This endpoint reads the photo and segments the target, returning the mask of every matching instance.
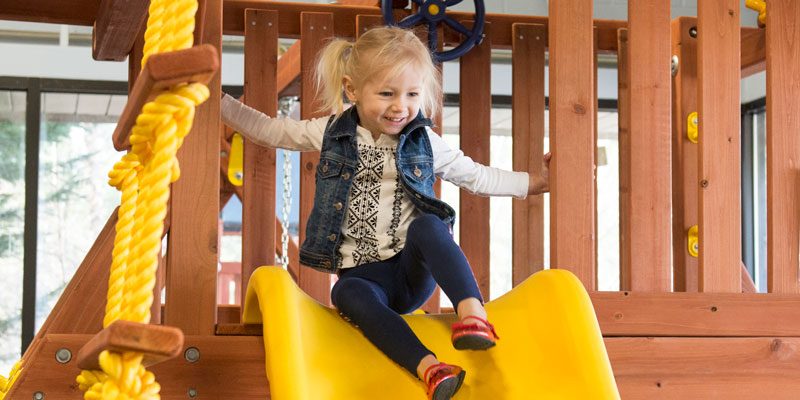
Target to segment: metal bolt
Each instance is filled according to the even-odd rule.
[[[671,59],[671,68],[672,76],[676,76],[678,72],[679,68],[679,59],[677,55],[673,55]]]
[[[38,392],[38,391],[33,394],[33,399],[36,400],[42,400],[45,398],[45,394],[42,392]]]
[[[701,187],[705,188],[708,187],[709,183],[708,180],[703,179],[700,183],[701,183]]]
[[[62,349],[58,349],[55,355],[57,362],[64,364],[68,363],[71,359],[72,355],[70,350],[65,348],[60,348]]]
[[[256,25],[256,21],[251,21],[251,25],[254,26]]]
[[[697,117],[696,116],[692,119],[692,123],[695,125],[698,125],[699,121]]]
[[[239,180],[243,179],[243,173],[241,172],[236,172],[235,175],[236,179]]]
[[[185,350],[184,355],[185,359],[190,363],[194,363],[198,361],[200,357],[200,350],[195,347],[190,347]]]
[[[196,398],[198,393],[197,394],[197,390],[193,388],[189,388],[187,393],[189,398]]]
[[[229,154],[225,151],[221,151],[220,154],[221,157],[227,157],[228,155]]]
[[[692,38],[696,38],[698,33],[697,28],[693,26],[689,30],[689,34]]]

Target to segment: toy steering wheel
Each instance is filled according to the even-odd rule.
[[[395,25],[405,28],[410,28],[416,25],[426,24],[428,28],[428,45],[436,61],[441,62],[448,61],[463,56],[475,45],[482,41],[483,36],[485,9],[483,0],[473,0],[475,4],[475,21],[471,30],[451,17],[446,15],[446,8],[460,3],[463,0],[411,0],[419,7],[418,12],[407,17],[398,22],[394,21],[392,0],[381,0],[381,6],[384,20],[387,25]],[[442,22],[467,38],[454,49],[438,52],[437,25]]]

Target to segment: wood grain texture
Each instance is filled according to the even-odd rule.
[[[128,56],[139,33],[147,18],[149,1],[143,0],[102,0],[98,9],[92,33],[92,55],[95,60],[102,61],[124,61]]]
[[[301,98],[305,100],[301,101],[301,119],[307,119],[326,116],[319,111],[320,101],[315,97],[314,78],[317,54],[334,34],[334,19],[332,14],[324,13],[304,12],[301,17],[303,26],[301,38],[303,45],[301,49]],[[299,227],[301,244],[305,238],[305,233],[314,200],[316,168],[319,162],[319,152],[302,152],[300,159],[300,222]],[[302,266],[299,271],[298,284],[303,290],[318,301],[324,304],[330,304],[331,275]]]
[[[273,245],[276,239],[275,223],[276,219],[276,149],[258,145],[245,137],[243,152],[243,168],[244,176],[242,188],[242,246],[241,301],[242,305],[251,273],[260,266],[275,264],[275,249]],[[244,90],[245,104],[272,117],[277,117],[277,89],[278,15],[275,11],[248,10],[246,14]]]
[[[171,199],[171,222],[168,246],[166,289],[166,302],[164,310],[164,324],[180,328],[186,335],[213,334],[216,315],[216,283],[218,260],[218,231],[220,180],[219,176],[220,150],[220,75],[218,71],[208,84],[210,91],[210,98],[196,109],[193,127],[178,154],[182,175],[172,186]],[[203,43],[212,45],[221,55],[221,0],[205,0],[206,11]]]
[[[629,36],[628,28],[619,29],[618,36],[618,132],[619,154],[619,221],[620,275],[620,290],[630,290],[632,277],[631,242],[631,159],[631,123],[630,72],[631,58],[628,50]]]
[[[699,144],[700,155],[699,164],[700,183],[699,202],[699,290],[707,292],[741,292],[741,275],[739,269],[741,261],[741,207],[740,192],[741,188],[740,91],[740,55],[739,0],[721,0],[698,3],[698,36]]]
[[[491,48],[488,39],[481,43],[460,58],[460,111],[459,115],[460,147],[466,156],[471,157],[475,162],[490,166],[491,111],[491,89],[490,85],[491,67]],[[459,194],[460,233],[459,238],[460,245],[467,258],[484,299],[490,299],[490,226],[489,221],[490,201],[488,197],[474,195],[460,189]],[[491,25],[487,23],[483,31],[487,39],[491,38]]]
[[[698,111],[698,79],[697,38],[689,34],[697,25],[697,18],[680,17],[672,21],[671,28],[673,54],[679,56],[679,69],[673,80],[672,167],[673,239],[673,286],[675,291],[684,292],[698,292],[698,282],[699,259],[688,252],[688,232],[691,227],[698,224],[699,185],[699,145],[688,140],[687,131],[687,118],[693,112]]]
[[[549,3],[550,24],[548,32],[550,48],[549,86],[550,90],[550,147],[552,155],[550,178],[551,199],[550,226],[551,268],[563,268],[575,273],[589,291],[596,287],[596,262],[595,243],[596,239],[595,192],[596,144],[594,140],[594,131],[596,107],[594,101],[594,53],[592,19],[593,3],[589,0],[566,0]]]
[[[800,38],[800,6],[794,1],[777,0],[770,1],[767,25],[767,121],[767,245],[768,291],[778,293],[800,293],[800,176],[800,115],[797,110],[800,105]]]
[[[630,160],[630,218],[625,222],[629,224],[625,229],[629,234],[626,251],[630,251],[630,286],[632,290],[653,291],[671,291],[671,148],[671,106],[671,78],[669,65],[665,60],[670,60],[670,0],[640,0],[628,3],[629,26],[628,31],[629,58],[634,61],[629,64],[629,96],[630,116],[629,120]]]
[[[518,171],[526,171],[535,175],[541,175],[544,149],[545,101],[545,47],[547,32],[543,25],[527,24],[513,24],[512,61],[512,158],[513,170]],[[530,196],[524,200],[512,200],[512,282],[515,286],[534,273],[544,268],[544,196]]]

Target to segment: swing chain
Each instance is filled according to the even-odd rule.
[[[282,228],[281,241],[281,254],[279,261],[284,269],[288,269],[289,259],[288,253],[289,241],[289,221],[292,202],[292,152],[288,150],[283,150],[283,187],[281,224]],[[298,97],[284,97],[280,99],[278,112],[280,118],[288,118],[291,114],[297,103]]]

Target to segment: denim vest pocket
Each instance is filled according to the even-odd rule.
[[[317,177],[320,179],[325,179],[339,175],[343,166],[343,163],[332,159],[326,158],[321,158],[318,165],[317,170]]]

